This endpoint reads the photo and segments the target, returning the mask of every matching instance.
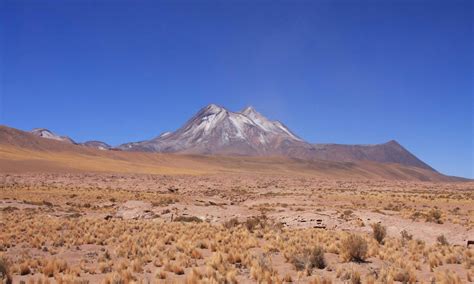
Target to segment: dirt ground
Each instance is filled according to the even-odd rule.
[[[36,173],[32,174],[0,174],[0,256],[14,283],[80,283],[302,283],[466,283],[474,280],[474,246],[467,247],[467,240],[474,240],[474,182],[443,183],[372,180],[329,179],[265,174],[167,175],[78,173]]]

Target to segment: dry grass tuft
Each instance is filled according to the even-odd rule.
[[[341,255],[344,261],[364,262],[367,256],[368,249],[368,245],[366,240],[362,236],[351,234],[343,240],[341,246]]]
[[[441,272],[437,272],[435,278],[435,283],[444,284],[459,284],[463,283],[458,275],[452,271],[449,270],[445,270]]]
[[[200,218],[195,216],[179,216],[174,219],[175,222],[193,222],[200,223],[204,221]]]
[[[382,244],[385,237],[386,237],[387,231],[385,226],[384,226],[380,223],[375,223],[371,225],[373,232],[372,230],[372,234],[375,240],[380,244]]]
[[[447,239],[444,235],[439,235],[437,238],[437,243],[443,246],[448,246],[449,244],[448,240]]]
[[[2,282],[8,284],[12,283],[12,278],[10,272],[10,265],[8,261],[4,256],[0,256],[0,280],[2,280]]]
[[[324,256],[324,250],[321,246],[317,246],[312,249],[304,249],[303,252],[293,255],[290,259],[291,262],[298,271],[302,271],[305,270],[309,273],[310,270],[314,268],[323,269],[326,267],[326,262]]]
[[[31,270],[27,261],[25,261],[21,263],[19,267],[19,271],[20,275],[26,275],[31,273]]]
[[[165,271],[160,271],[155,274],[155,278],[158,279],[163,280],[167,278],[167,275]]]
[[[426,215],[426,216],[425,220],[428,222],[433,222],[439,224],[443,224],[442,218],[442,214],[440,210],[438,209],[431,209]]]

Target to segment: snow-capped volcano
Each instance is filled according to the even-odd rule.
[[[54,140],[61,141],[73,144],[76,144],[75,141],[70,138],[66,136],[60,136],[47,129],[43,128],[36,128],[30,131],[30,133],[39,137],[50,139]]]
[[[286,135],[290,138],[299,141],[303,141],[294,134],[285,126],[281,122],[277,121],[271,121],[269,120],[258,112],[251,106],[249,106],[239,113],[247,117],[251,120],[262,129],[267,132],[270,133]]]
[[[394,163],[434,170],[429,166],[408,151],[395,141],[391,141],[387,143],[371,145],[314,144],[308,143],[300,138],[279,121],[273,121],[260,114],[252,107],[248,107],[239,112],[233,112],[219,106],[212,104],[203,108],[178,130],[174,132],[166,132],[153,139],[145,141],[123,144],[118,149],[133,151],[166,152],[201,154],[223,154],[257,156],[270,156],[275,155],[307,160],[312,160],[316,159],[349,162],[358,161],[371,161],[385,163]]]
[[[299,143],[303,141],[294,134],[285,126],[281,123],[277,121],[272,121],[260,114],[251,107],[249,107],[240,112],[233,112],[214,104],[212,104],[203,108],[183,126],[175,132],[167,133],[163,134],[158,137],[151,140],[121,145],[119,148],[126,150],[148,151],[159,152],[179,152],[205,154],[229,154],[252,155],[280,154],[280,145],[284,141],[291,143],[295,142]]]

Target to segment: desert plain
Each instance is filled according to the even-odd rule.
[[[418,169],[372,163],[357,164],[275,158],[213,157],[189,155],[127,153],[86,149],[75,146],[54,147],[53,142],[15,146],[4,138],[0,150],[0,270],[5,282],[22,283],[468,283],[474,280],[474,247],[467,242],[474,239],[474,183],[468,180],[452,179]]]

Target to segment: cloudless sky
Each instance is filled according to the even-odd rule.
[[[373,144],[395,139],[413,153],[442,173],[474,178],[474,160],[473,133],[474,109],[473,96],[474,6],[471,0],[355,1],[114,1],[70,0],[52,1],[0,0],[0,124],[27,130],[42,126],[62,135],[67,135],[80,142],[93,139],[102,140],[113,145],[152,138],[163,132],[177,129],[203,106],[214,102],[236,112],[250,104],[267,117],[280,120],[302,138],[315,143],[352,143]]]

